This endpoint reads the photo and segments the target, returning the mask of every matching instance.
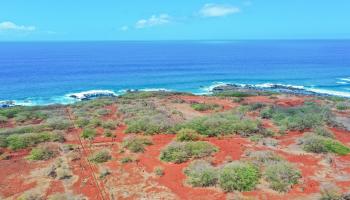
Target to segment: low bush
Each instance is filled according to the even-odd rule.
[[[133,159],[129,157],[124,157],[122,158],[121,158],[120,162],[123,164],[133,162]]]
[[[280,161],[283,159],[272,151],[265,150],[267,151],[258,151],[248,152],[247,155],[249,159],[253,163],[259,166],[263,166],[268,165],[271,163]]]
[[[104,130],[104,136],[107,137],[113,137],[113,134],[111,130]]]
[[[314,133],[320,136],[331,138],[334,138],[334,135],[328,130],[322,127],[318,127],[314,129]]]
[[[288,130],[297,130],[301,131],[307,129],[318,127],[331,122],[331,113],[329,108],[318,105],[314,103],[305,103],[303,106],[287,108],[281,107],[271,107],[263,109],[260,114],[262,118],[272,118],[275,124],[279,126]]]
[[[289,190],[292,185],[297,184],[299,179],[301,178],[301,174],[299,170],[297,169],[291,164],[287,162],[275,162],[268,165],[265,170],[264,176],[267,181],[272,189],[273,189],[280,192],[285,192]]]
[[[180,129],[176,135],[176,140],[179,141],[196,141],[200,139],[201,137],[195,130],[186,128],[182,128],[184,129]]]
[[[137,101],[133,100],[133,101],[127,104],[123,104],[119,106],[119,110],[124,116],[125,122],[127,126],[126,133],[143,133],[151,135],[152,134],[163,133],[167,133],[172,132],[175,125],[183,121],[183,117],[162,105],[156,105],[153,101],[149,100],[141,100]]]
[[[219,184],[221,188],[225,191],[229,192],[236,191],[249,191],[254,189],[259,182],[260,174],[258,169],[254,166],[250,164],[241,162],[231,162],[223,167],[220,171],[219,174]]]
[[[7,147],[8,145],[8,143],[6,139],[6,136],[1,136],[0,134],[0,147]]]
[[[184,171],[184,172],[187,176],[186,182],[191,185],[195,187],[205,187],[212,186],[216,184],[218,180],[217,171],[211,164],[206,161],[202,160],[196,160],[191,163]]]
[[[204,157],[209,156],[218,151],[216,147],[211,144],[207,142],[198,141],[196,142],[174,142],[169,145],[164,149],[161,152],[161,154],[160,159],[167,162],[180,163],[184,162],[192,158],[200,158]]]
[[[52,119],[48,119],[47,122],[46,122],[49,127],[55,130],[65,130],[72,127],[73,125],[69,120],[61,118],[50,118]]]
[[[40,133],[33,133],[17,134],[11,135],[6,138],[6,144],[10,149],[14,150],[23,149],[25,148],[34,146],[40,143],[52,141],[53,142],[63,142],[64,140],[63,136],[59,133],[51,132],[42,132]]]
[[[136,100],[141,99],[145,99],[153,97],[161,98],[173,95],[193,95],[189,93],[177,92],[173,92],[165,91],[159,90],[161,91],[130,91],[124,94],[119,96],[119,98],[123,99]]]
[[[241,117],[233,111],[221,113],[214,114],[210,116],[207,116],[194,119],[192,121],[185,123],[180,127],[192,129],[198,132],[199,134],[209,136],[214,136],[232,134],[239,134],[243,136],[249,136],[260,132],[262,129],[260,122],[256,120],[252,120],[244,117]]]
[[[94,119],[91,119],[88,125],[89,127],[94,128],[101,126],[102,126],[102,121],[101,120],[97,118],[92,118]]]
[[[340,102],[342,103],[338,103],[336,106],[337,110],[344,111],[345,110],[349,110],[350,108],[350,103]]]
[[[308,152],[319,153],[324,153],[329,152],[324,144],[325,139],[324,137],[313,134],[307,134],[307,135],[303,137],[302,141],[303,149]]]
[[[30,192],[26,192],[18,197],[17,200],[43,200],[44,198],[42,194],[37,193],[29,191]]]
[[[100,173],[99,178],[101,179],[103,179],[112,173],[107,169],[105,168],[101,170]]]
[[[102,122],[102,126],[104,129],[108,129],[113,130],[118,126],[118,122],[111,120],[109,120],[105,122]]]
[[[191,106],[194,110],[199,111],[205,111],[219,109],[223,107],[217,104],[213,104],[201,103],[194,103],[192,104],[191,105]]]
[[[162,167],[158,167],[160,166],[154,168],[154,174],[158,176],[163,176],[164,174],[164,168]]]
[[[248,109],[249,111],[253,111],[261,109],[265,107],[266,105],[262,103],[252,103],[254,104],[250,104],[248,105]]]
[[[41,124],[37,124],[39,125],[27,125],[14,128],[10,128],[0,129],[0,135],[8,136],[14,134],[19,134],[30,133],[41,132],[49,130],[49,127],[47,125]]]
[[[214,94],[215,96],[224,97],[239,97],[237,98],[246,97],[255,96],[256,94],[248,92],[234,91],[225,91],[227,92],[222,92]]]
[[[99,108],[101,109],[98,109],[95,111],[96,115],[101,116],[107,115],[111,113],[111,111],[107,109],[103,108]]]
[[[325,146],[328,151],[331,152],[335,153],[339,155],[346,155],[350,153],[350,148],[337,141],[329,139],[326,139],[324,143]]]
[[[89,159],[92,162],[97,163],[101,163],[106,162],[111,159],[111,157],[110,153],[106,150],[103,150],[99,151],[90,156]]]
[[[350,148],[335,140],[321,136],[313,134],[307,134],[302,140],[303,149],[306,151],[316,153],[323,153],[330,152],[335,153],[339,155],[346,155],[350,152]]]
[[[0,125],[2,123],[6,123],[8,120],[9,119],[5,116],[0,115]]]
[[[89,119],[87,118],[80,117],[74,122],[76,123],[78,127],[82,128],[87,126],[89,123]]]
[[[250,141],[257,143],[259,142],[264,138],[263,135],[253,135],[249,137]]]
[[[339,189],[336,185],[330,184],[325,184],[327,185],[323,185],[320,190],[321,196],[320,200],[342,200],[341,197],[341,192],[340,187]]]
[[[28,157],[29,160],[47,160],[53,158],[55,154],[54,151],[53,152],[50,148],[44,147],[40,147],[32,149],[29,156]]]
[[[88,128],[84,129],[81,135],[82,138],[87,139],[93,139],[95,137],[96,133],[97,132],[93,129],[86,129]]]
[[[145,146],[153,144],[151,143],[153,142],[149,139],[145,137],[137,136],[128,136],[130,137],[126,137],[123,141],[122,146],[127,149],[135,153],[140,152],[144,152],[145,148]]]

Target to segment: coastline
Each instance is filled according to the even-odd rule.
[[[283,94],[287,94],[301,96],[329,97],[350,98],[350,92],[346,92],[330,90],[326,90],[315,88],[309,88],[302,86],[298,86],[286,84],[273,83],[253,84],[225,83],[226,82],[215,82],[209,86],[204,86],[200,87],[197,91],[186,91],[176,90],[164,88],[154,88],[132,89],[125,89],[116,91],[112,90],[102,89],[89,90],[78,92],[72,93],[68,93],[64,95],[60,96],[55,96],[48,99],[50,100],[42,100],[42,98],[29,97],[28,99],[22,100],[4,100],[0,99],[0,108],[15,106],[44,106],[48,105],[59,104],[66,105],[75,103],[80,101],[89,100],[94,98],[108,96],[112,96],[117,97],[124,94],[128,92],[141,91],[169,91],[186,92],[191,93],[195,95],[211,95],[217,92],[224,91],[238,91],[261,92],[271,92]]]

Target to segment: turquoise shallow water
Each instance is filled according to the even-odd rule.
[[[260,84],[274,83],[306,87],[306,89],[350,97],[350,40],[282,41],[189,41],[167,42],[14,42],[0,43],[0,100],[15,100],[19,103],[31,104],[69,103],[75,101],[67,96],[67,94],[97,89],[111,90],[118,93],[126,89],[165,89],[198,93],[205,93],[211,85],[222,83]]]

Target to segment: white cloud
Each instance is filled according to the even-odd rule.
[[[229,5],[210,4],[209,4],[205,4],[199,12],[201,16],[206,17],[219,17],[228,15],[233,14],[240,12],[240,8],[238,7],[233,6]]]
[[[146,19],[142,19],[136,22],[135,27],[136,28],[140,29],[141,28],[151,27],[154,26],[163,25],[169,23],[170,23],[171,17],[167,14],[161,14],[159,15],[152,15],[150,18]]]
[[[30,26],[18,25],[14,23],[9,21],[4,21],[6,22],[1,22],[0,25],[0,31],[35,31],[36,29],[36,27],[34,26]]]
[[[129,29],[129,27],[127,26],[123,26],[119,29],[122,31],[128,31]]]

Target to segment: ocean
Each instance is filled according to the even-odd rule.
[[[120,42],[113,41],[97,42],[0,42],[0,100],[14,100],[17,104],[30,105],[40,105],[58,103],[70,103],[77,101],[67,96],[70,94],[92,90],[109,90],[119,94],[128,89],[153,90],[162,89],[190,92],[198,94],[208,93],[209,89],[214,85],[226,83],[247,84],[279,84],[295,86],[318,92],[350,97],[350,40],[257,40],[253,41],[176,41]]]

